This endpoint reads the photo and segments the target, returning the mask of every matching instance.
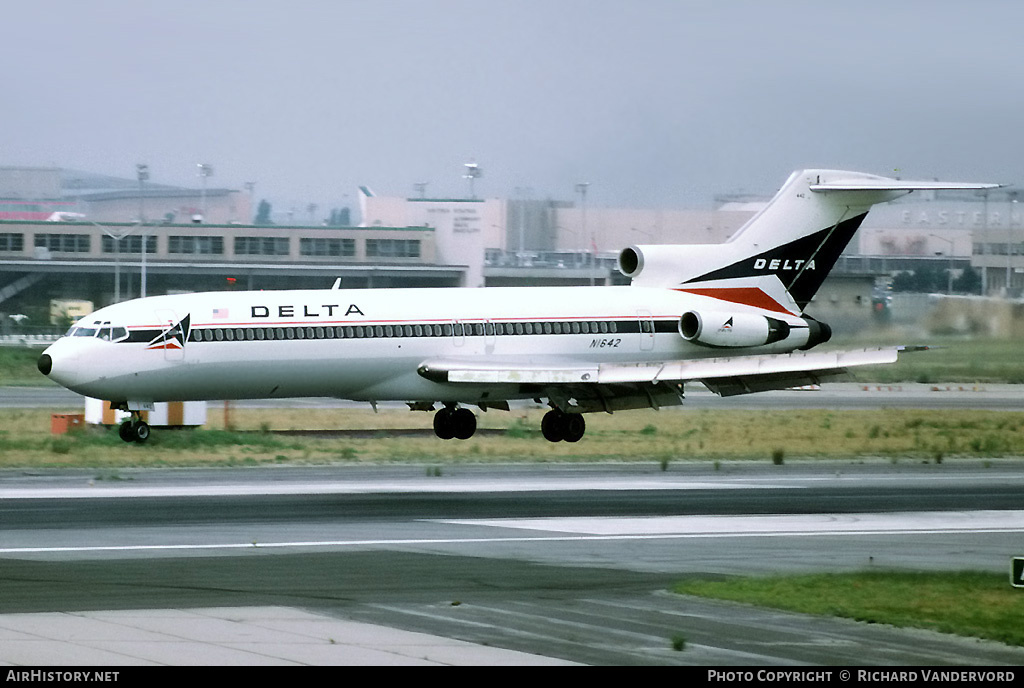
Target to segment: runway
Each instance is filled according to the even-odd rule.
[[[933,464],[853,464],[673,466],[666,472],[654,465],[449,467],[438,477],[416,466],[119,471],[118,481],[98,480],[92,471],[0,474],[1,662],[17,664],[54,648],[77,664],[301,663],[582,664],[870,664],[1021,664],[1024,650],[925,633],[782,613],[670,595],[666,588],[681,577],[875,569],[1006,571],[1024,532],[1024,472],[1015,461]],[[674,636],[686,637],[686,650],[672,649]]]

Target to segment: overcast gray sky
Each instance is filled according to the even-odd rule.
[[[355,203],[357,185],[367,184],[381,194],[414,195],[413,183],[427,181],[429,196],[464,196],[463,163],[475,160],[485,172],[476,189],[480,196],[514,196],[516,187],[529,187],[534,197],[573,198],[575,182],[591,182],[588,203],[603,206],[691,207],[708,205],[714,192],[772,192],[794,168],[833,167],[918,178],[1015,183],[1024,180],[1024,3],[1012,1],[768,2],[653,0],[376,0],[372,1],[170,0],[35,0],[5,3],[0,51],[0,165],[55,166],[133,177],[135,163],[148,162],[154,182],[197,186],[196,163],[210,163],[216,171],[210,185],[240,188],[248,181],[279,210],[316,201],[323,209]]]

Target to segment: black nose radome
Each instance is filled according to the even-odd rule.
[[[39,358],[37,362],[37,366],[40,372],[45,375],[49,375],[52,369],[52,359],[49,355],[44,353]]]

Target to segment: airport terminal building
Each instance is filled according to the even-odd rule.
[[[661,210],[588,207],[580,203],[547,199],[414,198],[379,196],[364,186],[359,191],[361,221],[358,226],[256,225],[249,220],[253,204],[248,192],[226,189],[179,189],[47,168],[0,168],[0,312],[11,313],[30,300],[79,299],[103,305],[143,294],[236,289],[328,288],[339,278],[344,288],[523,286],[624,284],[615,266],[619,249],[634,244],[725,242],[768,200],[723,198],[715,210]],[[817,317],[839,319],[855,327],[874,318],[878,289],[893,273],[926,263],[951,268],[956,274],[970,266],[982,273],[986,292],[1018,294],[1024,286],[1024,222],[1012,191],[999,190],[982,195],[947,193],[914,194],[901,201],[875,207],[809,310]]]

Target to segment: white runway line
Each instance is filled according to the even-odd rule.
[[[984,533],[1024,533],[1024,511],[976,511],[972,512],[926,512],[891,514],[806,515],[782,516],[684,516],[629,518],[600,517],[594,518],[498,519],[432,520],[428,522],[560,534],[481,537],[322,540],[299,541],[72,546],[0,548],[0,555],[71,553],[242,550],[384,547],[477,544],[730,538],[755,537],[855,536],[882,535]]]
[[[79,487],[42,487],[34,488],[0,487],[0,500],[38,499],[139,498],[170,497],[202,497],[272,495],[380,494],[549,492],[597,490],[601,491],[642,490],[721,490],[802,488],[797,486],[716,481],[698,481],[682,479],[629,479],[627,483],[618,478],[594,479],[479,480],[459,479],[442,482],[427,478],[409,480],[271,484],[263,483],[214,485],[132,486],[95,483]]]
[[[1024,511],[992,511],[841,514],[713,516],[621,517],[444,520],[448,524],[473,525],[597,536],[656,535],[670,535],[681,537],[865,534],[875,533],[884,534],[976,532],[1011,532],[1024,531]]]

